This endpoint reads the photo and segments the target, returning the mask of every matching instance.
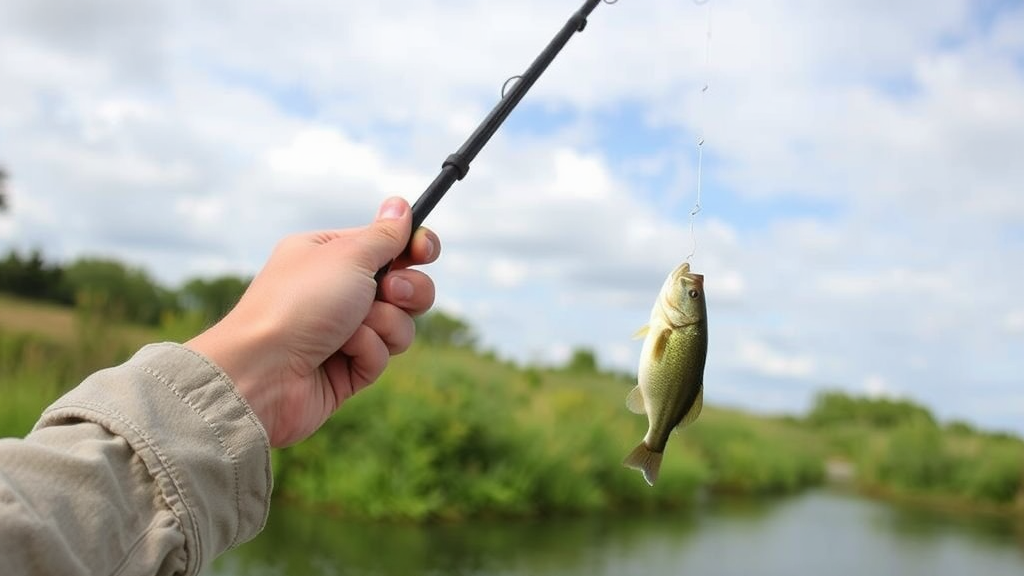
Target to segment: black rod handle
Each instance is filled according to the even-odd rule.
[[[584,31],[587,23],[587,16],[604,0],[586,0],[582,7],[574,13],[562,28],[512,87],[506,92],[498,103],[459,149],[445,160],[440,173],[421,195],[412,208],[412,233],[416,232],[428,215],[454,183],[467,175],[471,163],[497,130],[575,33]],[[374,276],[378,284],[390,268],[390,263],[381,268]]]

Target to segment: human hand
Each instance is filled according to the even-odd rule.
[[[273,447],[290,445],[312,435],[346,399],[380,377],[391,355],[403,352],[411,345],[415,330],[413,317],[427,311],[434,301],[434,284],[426,274],[406,267],[433,262],[441,252],[438,237],[423,227],[417,231],[408,254],[401,255],[408,241],[411,227],[411,211],[407,202],[396,197],[383,202],[375,222],[366,227],[295,235],[282,240],[236,306],[220,322],[185,344],[210,359],[231,377],[241,395],[247,400],[265,428]],[[373,278],[377,270],[399,256],[381,283],[379,300],[374,300],[379,288]]]

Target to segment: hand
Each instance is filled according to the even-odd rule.
[[[209,358],[231,377],[241,395],[247,400],[263,424],[274,447],[296,443],[314,433],[345,400],[380,377],[391,356],[405,351],[411,344],[415,330],[413,317],[427,311],[434,301],[434,284],[426,274],[406,267],[435,261],[441,246],[433,232],[420,228],[414,237],[410,252],[397,260],[381,282],[379,300],[374,300],[379,288],[373,277],[378,269],[400,255],[408,242],[411,226],[411,211],[406,201],[393,197],[382,204],[376,221],[367,227],[296,235],[283,240],[232,311],[215,325],[185,345]]]

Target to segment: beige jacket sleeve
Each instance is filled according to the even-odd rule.
[[[264,527],[272,485],[268,440],[265,431],[225,374],[207,359],[177,344],[160,344],[145,347],[123,365],[95,373],[47,409],[27,438],[0,440],[0,574],[7,576],[34,575],[111,575],[196,574],[220,553],[255,536]]]

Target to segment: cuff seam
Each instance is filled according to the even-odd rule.
[[[197,405],[168,378],[161,372],[148,366],[131,366],[140,370],[157,380],[193,411],[207,426],[216,438],[223,452],[231,461],[236,517],[235,530],[228,548],[233,548],[239,544],[241,532],[243,527],[242,508],[240,465],[236,451],[230,448],[223,435],[220,426],[208,418],[204,409]],[[182,345],[179,349],[186,351],[195,358],[203,362],[215,374],[208,384],[214,384],[229,392],[244,408],[246,418],[256,427],[263,442],[265,450],[269,451],[269,446],[264,429],[255,416],[247,402],[239,395],[231,380],[224,372],[205,357]]]
[[[66,417],[81,418],[108,429],[114,434],[123,437],[146,464],[146,459],[139,451],[133,440],[140,442],[155,458],[159,466],[159,470],[148,469],[156,481],[161,471],[169,479],[186,512],[196,544],[195,549],[195,562],[186,562],[187,565],[201,566],[203,552],[202,535],[185,483],[179,478],[173,465],[160,449],[158,445],[146,432],[135,425],[131,419],[117,410],[98,403],[82,400],[78,400],[70,404],[58,406],[45,411],[43,417],[47,420],[60,420]],[[135,439],[127,437],[124,431],[111,429],[109,424],[104,423],[102,417],[110,418],[121,424],[134,435]],[[164,491],[160,490],[161,497],[168,509],[174,511],[175,507]],[[46,425],[60,425],[59,422],[50,421]]]
[[[235,531],[229,547],[234,547],[238,541],[242,523],[241,512],[241,497],[239,489],[240,478],[238,458],[234,452],[229,449],[219,427],[208,419],[203,409],[197,406],[165,376],[161,373],[147,366],[137,367],[132,367],[138,369],[156,379],[167,388],[182,402],[191,408],[194,413],[206,424],[215,437],[223,452],[230,459],[233,477],[233,489],[235,502],[236,518]],[[211,383],[225,384],[219,374]],[[190,505],[186,499],[186,506]]]

